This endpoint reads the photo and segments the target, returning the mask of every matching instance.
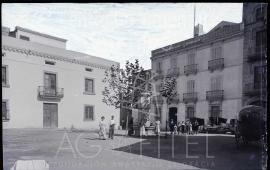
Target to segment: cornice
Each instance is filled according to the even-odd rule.
[[[77,64],[81,65],[88,66],[100,69],[109,69],[110,67],[104,65],[91,63],[86,61],[75,59],[70,58],[62,56],[49,54],[47,53],[40,52],[33,50],[23,48],[19,48],[5,45],[2,45],[2,50],[14,52],[23,54],[36,56],[49,59],[55,60]]]

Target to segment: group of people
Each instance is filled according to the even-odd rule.
[[[171,134],[177,134],[179,135],[180,133],[185,134],[196,134],[198,133],[199,125],[199,124],[197,120],[192,124],[191,121],[186,121],[178,122],[174,122],[173,119],[171,119],[169,125]]]
[[[107,127],[107,123],[105,122],[105,118],[106,117],[102,116],[100,121],[99,124],[99,138],[103,140],[106,140],[107,138],[107,133],[106,131]],[[115,125],[114,116],[111,116],[111,119],[109,125],[109,139],[113,139],[114,137],[114,133]]]

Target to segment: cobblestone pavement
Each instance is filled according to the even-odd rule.
[[[99,140],[97,132],[78,131],[72,132],[59,129],[55,130],[37,129],[4,129],[3,134],[4,169],[7,170],[18,160],[39,159],[46,160],[50,166],[50,170],[82,170],[86,169],[101,170],[134,170],[138,169],[142,170],[146,169],[161,170],[210,169],[224,169],[246,170],[261,169],[261,151],[258,144],[252,144],[249,146],[236,149],[233,136],[227,135],[210,135],[206,138],[206,134],[201,134],[194,136],[186,136],[182,135],[174,137],[170,136],[166,139],[163,137],[148,136],[143,138],[127,137],[124,131],[117,131],[114,140]]]

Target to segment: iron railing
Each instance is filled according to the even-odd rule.
[[[183,100],[185,103],[190,102],[196,102],[197,100],[197,92],[190,92],[188,93],[184,93],[183,96]]]
[[[208,61],[208,70],[212,71],[218,69],[223,69],[224,67],[224,58],[217,58],[219,59],[215,59]]]
[[[62,88],[54,88],[43,86],[39,86],[38,89],[38,94],[40,98],[46,98],[59,99],[63,98],[64,94],[64,89]]]
[[[206,94],[206,100],[213,101],[219,100],[223,100],[224,98],[224,90],[213,90],[211,91],[207,91]]]
[[[184,73],[187,75],[192,74],[196,74],[197,72],[197,64],[190,64],[192,65],[188,65],[184,66]]]
[[[178,77],[180,73],[179,69],[180,71],[179,67],[174,67],[176,68],[172,68],[168,69],[168,73],[167,73],[166,77]]]

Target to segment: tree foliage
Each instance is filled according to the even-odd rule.
[[[116,108],[124,107],[129,108],[134,108],[138,107],[137,104],[139,101],[143,93],[145,93],[147,84],[145,81],[145,73],[144,69],[140,66],[139,62],[140,61],[136,59],[134,64],[128,61],[127,61],[124,69],[120,69],[119,66],[114,66],[116,65],[111,66],[110,69],[106,70],[105,73],[105,77],[103,80],[104,84],[105,82],[105,87],[103,93],[102,91],[103,97],[103,102],[107,104],[108,105],[113,106]]]
[[[167,78],[163,80],[161,84],[161,88],[160,92],[161,96],[166,98],[167,99],[167,103],[169,103],[171,99],[177,95],[176,87],[176,83],[177,83],[175,78],[173,77],[169,77],[171,78]]]

